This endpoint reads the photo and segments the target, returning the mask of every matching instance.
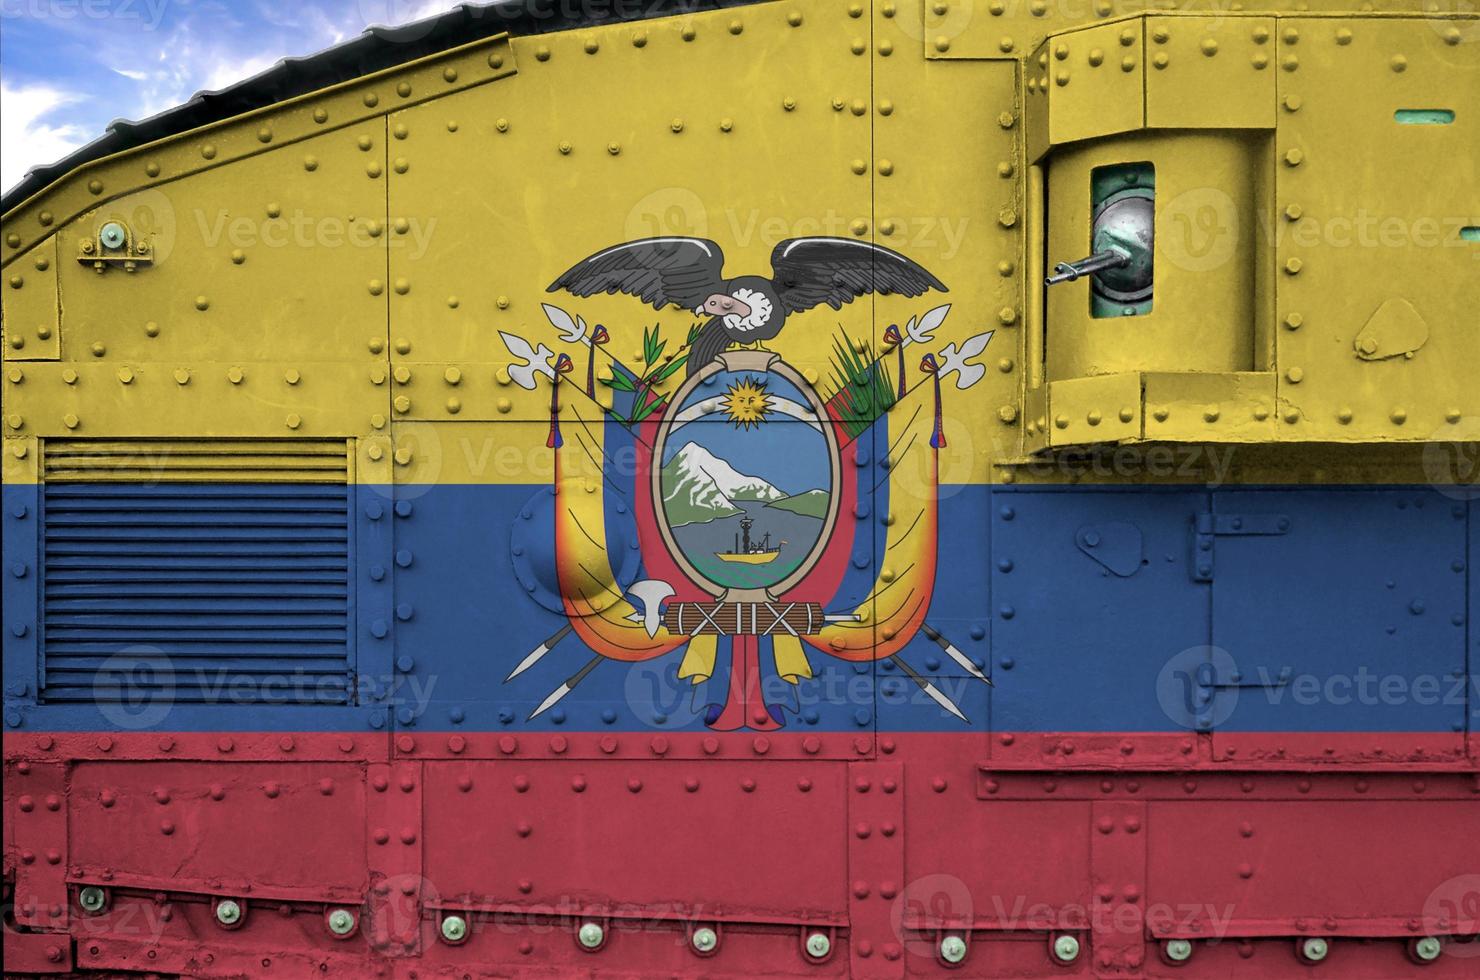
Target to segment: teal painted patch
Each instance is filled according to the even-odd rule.
[[[1473,242],[1480,242],[1480,226],[1468,226],[1461,229],[1460,236],[1462,240]]]
[[[1455,118],[1455,111],[1444,109],[1400,109],[1394,112],[1394,117],[1397,123],[1407,125],[1447,125],[1453,123]]]

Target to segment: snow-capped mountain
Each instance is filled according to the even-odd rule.
[[[661,481],[664,492],[664,508],[671,525],[701,523],[740,513],[733,501],[754,501],[767,502],[780,499],[786,496],[763,479],[742,474],[701,446],[691,442],[681,447],[662,469]]]

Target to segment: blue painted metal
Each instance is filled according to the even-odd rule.
[[[971,721],[966,726],[931,702],[891,661],[856,665],[813,654],[815,676],[794,688],[768,672],[795,731],[1330,732],[1432,732],[1434,747],[1460,744],[1475,723],[1469,619],[1480,598],[1468,570],[1480,543],[1469,518],[1473,504],[1426,488],[1265,488],[1233,490],[942,485],[939,579],[928,617],[932,628],[996,680],[994,691],[971,677],[924,632],[903,651],[903,659],[951,694]],[[249,697],[209,706],[174,697],[166,718],[150,719],[148,699],[123,715],[126,725],[175,730],[271,730],[458,729],[470,731],[701,731],[705,695],[677,677],[680,651],[634,667],[602,664],[556,708],[530,722],[525,718],[546,694],[591,658],[577,639],[567,635],[525,675],[504,683],[514,663],[565,625],[562,616],[541,608],[509,573],[508,529],[537,488],[528,485],[399,487],[395,495],[366,484],[351,490],[355,579],[346,599],[354,670],[348,704],[264,703]],[[11,729],[104,730],[119,728],[118,706],[57,702],[47,685],[40,651],[61,640],[39,635],[42,502],[32,486],[5,487],[6,717]],[[876,492],[853,519],[877,530],[856,536],[849,581],[867,583],[887,557],[879,530],[888,511]],[[51,593],[60,623],[97,590],[64,585]],[[197,504],[213,513],[237,488],[204,490]],[[226,583],[192,583],[209,604]],[[1201,582],[1196,563],[1210,552],[1217,568]],[[98,531],[116,546],[126,527]],[[870,450],[864,468],[873,475],[881,455]],[[178,502],[179,486],[150,492]],[[168,566],[157,541],[142,545]],[[1197,547],[1205,534],[1215,546],[1206,554]],[[708,684],[725,684],[726,663]],[[176,520],[180,510],[149,510]]]

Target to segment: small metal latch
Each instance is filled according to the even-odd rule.
[[[1215,537],[1220,536],[1248,535],[1255,536],[1274,536],[1287,534],[1292,524],[1288,516],[1276,514],[1239,515],[1203,513],[1196,515],[1192,566],[1193,582],[1213,582],[1215,563]]]

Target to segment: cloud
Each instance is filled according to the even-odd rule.
[[[400,25],[448,10],[455,0],[303,0],[295,5],[265,0],[243,0],[182,3],[177,0],[138,0],[130,6],[134,16],[41,16],[29,6],[0,1],[6,8],[5,83],[0,99],[3,109],[3,174],[0,185],[11,188],[31,167],[51,163],[98,135],[112,118],[141,120],[188,101],[198,91],[220,90],[258,73],[287,56],[307,56],[354,37],[371,24]]]
[[[58,111],[83,99],[83,93],[71,92],[46,84],[13,85],[0,81],[0,103],[5,108],[0,114],[0,185],[7,189],[16,186],[31,167],[57,161],[94,136],[83,126],[52,118]]]

